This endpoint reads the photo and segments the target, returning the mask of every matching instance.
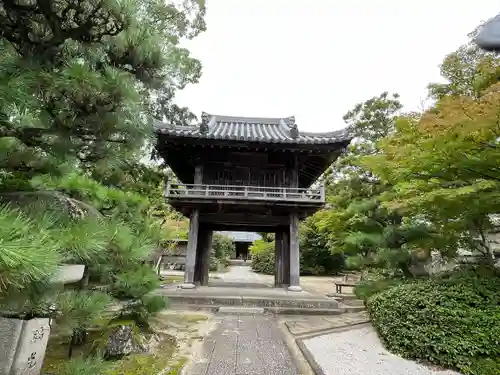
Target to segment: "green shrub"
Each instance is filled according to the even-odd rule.
[[[252,256],[252,269],[256,272],[267,274],[274,274],[275,270],[275,242],[266,242],[263,240],[257,240],[251,245],[250,249]]]
[[[210,258],[209,271],[213,272],[217,272],[219,269],[219,263],[220,265],[219,259],[218,259],[214,256],[213,256]]]
[[[469,374],[490,375],[498,375],[500,372],[500,358],[482,358],[478,359],[473,359],[471,364],[465,367],[462,371]]]
[[[377,293],[384,291],[392,287],[403,284],[403,279],[381,279],[377,280],[363,282],[356,286],[354,290],[355,293],[358,298],[366,301],[372,296]]]
[[[319,250],[318,248],[309,250],[301,248],[300,267],[302,275],[320,275],[336,273],[341,270],[344,263],[344,259],[342,254],[331,254],[328,249]],[[256,240],[249,249],[252,255],[252,267],[254,271],[266,274],[274,274],[275,270],[275,242],[267,242],[263,240]]]
[[[214,252],[215,257],[220,260],[228,258],[232,255],[235,250],[235,245],[231,238],[227,236],[215,233],[212,240],[212,248]]]
[[[223,268],[225,268],[229,267],[230,263],[230,262],[229,258],[223,258],[219,260],[220,264]]]
[[[467,269],[453,272],[437,279],[419,280],[412,283],[395,286],[374,295],[366,303],[373,322],[387,348],[393,352],[401,356],[460,370],[463,374],[478,375],[487,375],[500,374],[500,295],[500,277],[497,271],[481,269]]]

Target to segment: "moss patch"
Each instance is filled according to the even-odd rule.
[[[176,341],[174,337],[170,336],[165,336],[155,354],[137,354],[128,356],[118,361],[112,362],[110,368],[105,371],[104,375],[154,375],[159,373],[166,368],[171,366],[173,367],[177,366],[177,360],[172,365],[172,357],[176,348]],[[179,372],[175,372],[171,374],[176,374]]]
[[[120,360],[107,362],[106,370],[101,375],[154,375],[166,368],[174,368],[179,365],[179,360],[173,360],[172,358],[177,346],[175,337],[161,333],[161,340],[159,345],[154,354],[145,353],[129,355]],[[57,374],[62,373],[64,367],[68,360],[68,344],[66,340],[62,340],[56,336],[52,335],[48,345],[44,362],[42,369],[42,373]],[[74,348],[73,353],[73,358],[83,357],[87,355],[90,351],[93,341],[99,337],[100,332],[95,332],[90,335],[86,344]],[[176,372],[171,373],[176,375]]]
[[[165,279],[161,281],[163,285],[164,284],[172,284],[182,282],[184,281],[184,276],[180,275],[167,275]]]
[[[165,310],[150,320],[153,330],[160,335],[161,340],[154,354],[135,354],[116,361],[105,361],[105,370],[99,372],[99,375],[155,375],[159,374],[166,375],[177,375],[180,371],[190,356],[191,343],[202,338],[198,333],[198,329],[210,318],[205,314],[196,313],[185,311],[173,311]],[[59,337],[55,326],[48,343],[46,355],[41,374],[66,374],[64,368],[68,361],[69,339]],[[90,332],[85,345],[75,346],[73,350],[73,358],[85,358],[89,353],[93,343],[100,339],[102,331],[96,330]]]

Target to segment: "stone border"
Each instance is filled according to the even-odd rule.
[[[297,346],[301,351],[303,356],[307,361],[310,367],[315,375],[326,375],[320,365],[318,364],[310,350],[305,346],[304,340],[306,340],[321,336],[339,332],[343,332],[351,330],[358,329],[365,327],[372,324],[369,322],[361,322],[341,327],[319,331],[314,332],[310,334],[304,334],[294,340]]]
[[[315,360],[313,355],[306,346],[303,341],[303,339],[296,339],[295,341],[302,354],[309,364],[311,368],[315,375],[326,375],[325,373],[319,364]]]
[[[353,329],[362,328],[358,326],[366,325],[371,324],[370,320],[362,320],[364,321],[355,322],[348,325],[341,326],[332,328],[326,328],[311,330],[311,331],[295,335],[291,333],[296,339],[305,340],[333,333],[342,332]]]
[[[282,334],[284,343],[288,349],[292,358],[292,360],[301,375],[316,375],[318,374],[312,366],[310,360],[305,356],[303,351],[298,342],[290,332],[286,326],[284,322],[278,321],[277,323],[280,330]]]

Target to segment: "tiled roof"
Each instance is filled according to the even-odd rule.
[[[351,139],[346,129],[324,133],[318,133],[302,132],[298,130],[294,117],[282,118],[264,118],[221,116],[202,113],[202,123],[198,126],[174,126],[167,124],[160,124],[157,128],[157,133],[182,137],[212,139],[223,140],[234,140],[275,143],[327,144],[348,141]]]
[[[220,231],[219,234],[224,235],[230,238],[235,242],[246,242],[251,243],[262,238],[258,233],[252,232],[229,231],[228,231]]]

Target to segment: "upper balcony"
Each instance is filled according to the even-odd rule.
[[[168,181],[165,191],[165,197],[169,200],[204,201],[223,201],[241,203],[266,202],[264,203],[288,204],[292,203],[297,204],[312,204],[321,205],[325,203],[325,192],[323,184],[317,188],[310,188],[306,189],[300,188],[278,187],[223,185],[191,184],[172,183]]]

